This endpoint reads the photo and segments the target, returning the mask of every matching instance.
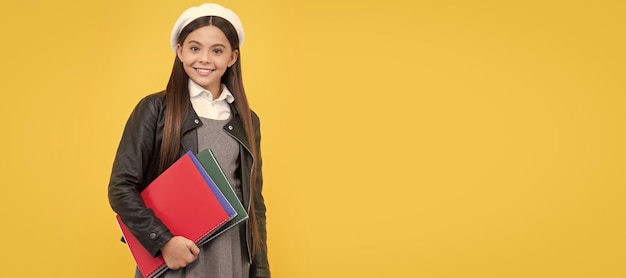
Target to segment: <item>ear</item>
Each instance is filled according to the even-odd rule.
[[[176,47],[176,52],[178,59],[182,61],[182,46],[179,44],[177,44]]]
[[[233,66],[236,62],[238,58],[239,50],[237,49],[233,51],[231,55],[231,58],[229,62],[228,67],[229,67]]]

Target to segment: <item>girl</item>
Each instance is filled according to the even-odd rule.
[[[266,244],[266,209],[262,193],[262,183],[259,118],[249,107],[242,81],[240,48],[244,37],[243,27],[237,15],[230,10],[216,4],[204,4],[186,10],[178,19],[172,31],[171,43],[176,56],[170,78],[165,91],[149,95],[141,100],[130,115],[122,136],[113,165],[108,194],[111,206],[146,249],[154,256],[162,254],[169,269],[162,277],[270,277]],[[164,170],[190,149],[194,153],[207,148],[211,148],[243,205],[249,210],[249,219],[246,224],[229,230],[201,247],[196,246],[192,240],[172,234],[143,202],[139,193]],[[134,277],[142,277],[138,269]]]

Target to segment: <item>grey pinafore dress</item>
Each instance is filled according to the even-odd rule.
[[[245,241],[245,230],[244,225],[240,224],[200,247],[200,253],[196,261],[181,270],[168,270],[159,277],[166,278],[249,278],[250,263],[248,257]],[[237,174],[239,162],[239,143],[224,131],[223,127],[230,120],[217,120],[202,118],[203,125],[197,130],[198,138],[198,150],[211,149],[241,202],[243,196],[241,182]],[[138,269],[135,274],[136,278],[142,277]]]

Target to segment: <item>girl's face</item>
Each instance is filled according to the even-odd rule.
[[[227,69],[236,62],[238,55],[238,50],[233,51],[229,42],[224,33],[217,27],[211,25],[199,28],[191,32],[186,38],[182,45],[177,44],[177,53],[178,57],[182,62],[184,69],[190,79],[212,93],[214,97],[218,96],[221,92],[221,78]]]

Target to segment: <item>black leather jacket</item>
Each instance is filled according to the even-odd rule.
[[[109,202],[112,208],[121,218],[124,223],[149,252],[154,256],[158,255],[162,246],[173,237],[168,228],[144,204],[139,193],[160,174],[158,170],[160,147],[164,123],[165,93],[159,92],[145,97],[137,105],[127,121],[114,161],[108,191]],[[235,107],[231,104],[232,119],[224,126],[224,130],[240,143],[240,176],[242,185],[249,184],[251,171],[253,163],[257,164],[257,178],[254,196],[250,196],[249,187],[243,186],[244,207],[249,208],[250,198],[254,198],[255,210],[260,234],[262,241],[261,248],[251,259],[252,264],[250,277],[270,277],[270,271],[267,257],[266,238],[266,209],[262,193],[263,180],[261,168],[262,162],[260,151],[256,159],[252,158],[244,130]],[[191,108],[183,123],[181,133],[181,157],[186,151],[198,152],[197,133],[196,129],[203,124]],[[258,116],[253,112],[252,118],[257,146],[260,146],[260,125]],[[251,254],[251,234],[246,222],[248,253]]]

